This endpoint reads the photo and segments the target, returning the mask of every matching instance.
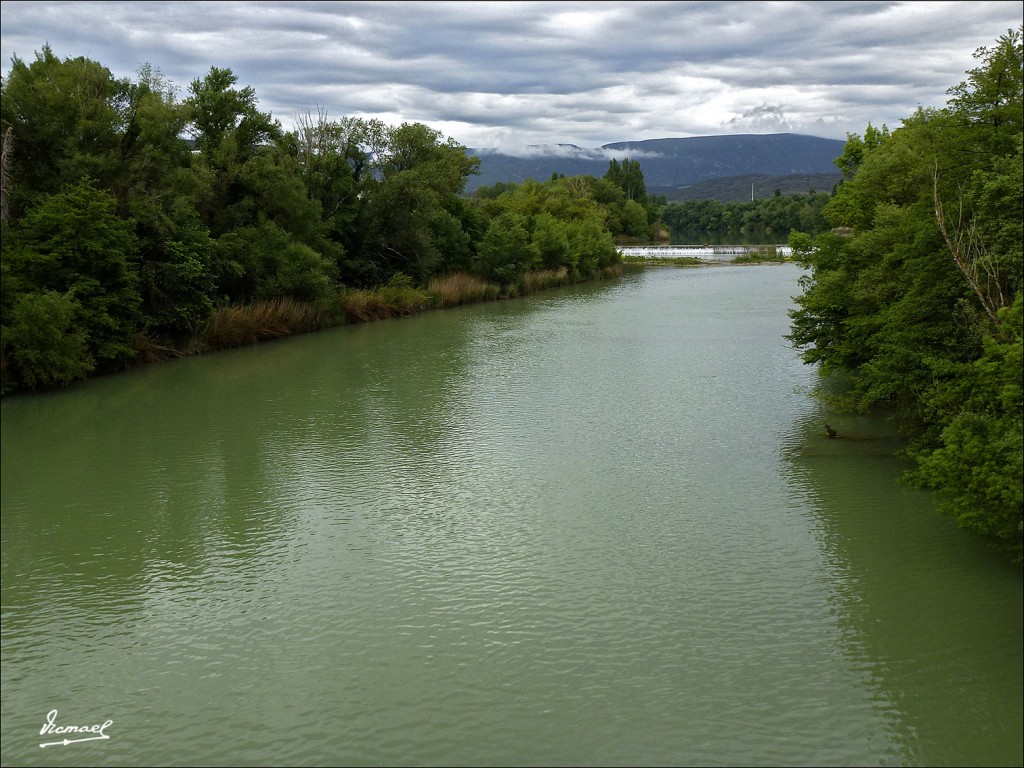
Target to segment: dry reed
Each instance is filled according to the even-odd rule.
[[[467,273],[454,273],[440,277],[431,278],[427,291],[433,298],[435,307],[443,308],[496,299],[501,295],[499,286]]]
[[[564,266],[556,270],[539,270],[525,273],[523,276],[523,290],[524,294],[528,294],[547,289],[566,285],[571,282],[568,269]]]
[[[250,304],[220,308],[214,311],[200,337],[200,345],[203,350],[216,350],[248,345],[259,341],[308,332],[324,327],[325,312],[317,306],[289,298],[280,298],[269,300],[259,300]]]

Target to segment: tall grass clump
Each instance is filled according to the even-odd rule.
[[[568,285],[572,282],[568,269],[564,266],[555,270],[541,270],[526,272],[523,276],[523,291],[525,295],[546,289]]]
[[[429,283],[427,291],[433,298],[434,305],[439,308],[443,308],[496,299],[500,297],[500,286],[469,274],[460,272],[432,278]]]
[[[787,257],[779,253],[777,249],[773,246],[758,246],[754,251],[735,257],[731,262],[735,264],[753,263],[774,262],[783,262],[787,261]]]
[[[623,276],[625,273],[624,265],[620,262],[602,267],[598,271],[598,279],[612,279]]]
[[[202,351],[226,349],[251,344],[260,341],[313,331],[325,326],[325,311],[316,305],[285,297],[268,300],[259,300],[250,304],[224,307],[213,312],[199,338],[199,346]]]
[[[356,289],[345,292],[340,299],[344,308],[344,315],[348,322],[364,322],[381,319],[410,316],[427,309],[430,305],[430,296],[427,292],[415,287],[410,277],[398,272],[382,287],[371,289]]]

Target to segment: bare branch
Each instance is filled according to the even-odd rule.
[[[2,151],[0,151],[0,221],[7,221],[9,213],[8,207],[10,178],[9,177],[9,165],[10,159],[13,153],[13,146],[12,127],[9,127],[4,134],[2,141]]]
[[[963,200],[961,195],[956,224],[951,228],[946,217],[939,190],[939,169],[937,161],[933,177],[935,215],[939,229],[956,265],[965,278],[993,323],[999,326],[998,310],[1007,305],[999,278],[997,265],[984,246],[978,233],[976,219],[965,224]],[[984,285],[981,277],[984,272]]]

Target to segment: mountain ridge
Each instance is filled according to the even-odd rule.
[[[845,141],[792,133],[775,134],[743,134],[668,138],[615,142],[589,149],[570,144],[534,145],[513,154],[494,149],[466,149],[480,159],[480,173],[467,182],[467,192],[501,182],[520,183],[529,178],[544,182],[554,174],[604,176],[611,159],[632,159],[640,163],[648,189],[687,187],[713,179],[754,175],[780,177],[798,175],[837,174],[834,160],[842,154]]]

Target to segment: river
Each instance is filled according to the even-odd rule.
[[[827,439],[821,406],[806,394],[817,378],[783,339],[800,268],[786,265],[646,269],[617,281],[357,326],[147,367],[42,395],[7,397],[0,405],[2,484],[2,765],[1020,765],[1022,761],[1022,583],[1020,571],[936,513],[931,496],[898,485],[897,438],[876,418],[826,416],[842,437]]]

